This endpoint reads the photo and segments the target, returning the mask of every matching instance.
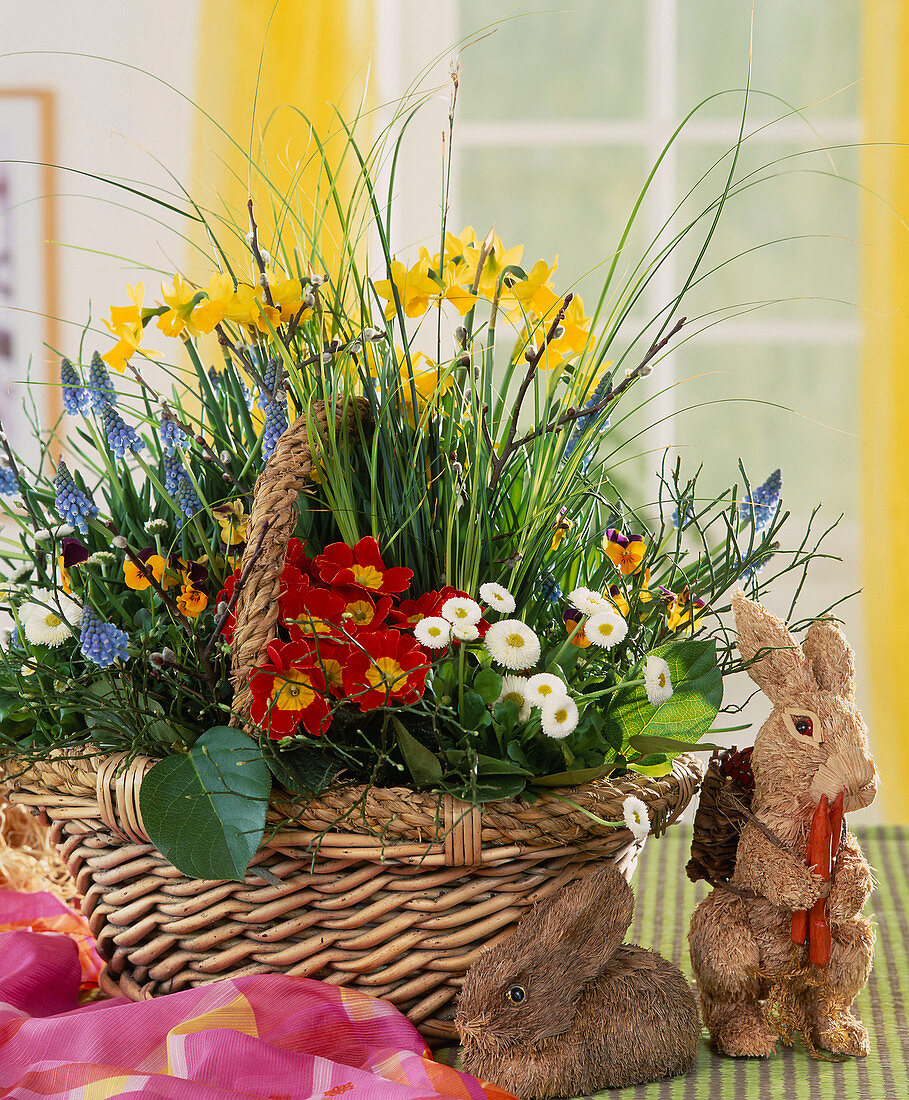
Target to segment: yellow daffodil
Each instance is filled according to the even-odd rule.
[[[440,291],[439,285],[429,275],[429,261],[425,255],[409,270],[398,260],[392,259],[390,266],[390,279],[380,280],[374,284],[377,295],[388,302],[384,312],[386,319],[394,317],[397,311],[395,292],[405,315],[412,318],[422,316],[428,309],[433,299],[437,297]]]
[[[410,370],[406,361],[401,364],[400,372],[401,396],[407,408],[408,420],[412,426],[416,426],[416,415],[414,407],[414,392],[416,396],[416,409],[421,412],[428,404],[435,403],[451,390],[453,381],[450,375],[443,378],[441,368],[420,351],[412,360],[413,371]]]
[[[585,316],[583,301],[579,295],[575,295],[567,308],[564,318],[561,323],[563,334],[551,342],[547,349],[547,353],[551,353],[559,362],[573,355],[579,354],[585,347],[589,336],[590,318]]]
[[[233,280],[230,275],[215,272],[211,277],[206,291],[208,298],[197,306],[193,313],[193,321],[201,333],[206,334],[212,332],[225,318],[229,307],[234,298],[235,288]]]
[[[270,290],[275,307],[279,310],[280,321],[284,323],[290,322],[303,310],[301,320],[311,317],[313,313],[312,308],[304,309],[306,295],[303,291],[302,282],[298,279],[290,279],[270,286]]]
[[[228,547],[236,546],[244,543],[246,539],[249,517],[241,500],[236,500],[214,508],[215,517],[220,527],[221,533],[221,541]]]
[[[470,270],[467,264],[462,260],[457,262],[453,261],[445,264],[442,273],[442,277],[444,288],[439,298],[439,302],[446,301],[452,304],[462,317],[466,315],[478,299],[477,295],[470,290]]]
[[[446,230],[445,237],[445,254],[446,260],[463,260],[471,270],[471,283],[475,272],[480,249],[480,243],[472,226],[466,226],[459,236]]]
[[[144,295],[144,284],[140,282],[132,286],[127,284],[127,291],[134,304],[127,307],[112,307],[110,311],[111,319],[104,322],[112,334],[118,338],[117,344],[109,351],[102,356],[103,360],[115,369],[122,373],[133,354],[139,353],[149,357],[159,356],[158,352],[142,346],[144,331],[142,321],[142,302]]]
[[[193,317],[194,300],[197,292],[181,275],[175,273],[170,290],[161,283],[161,293],[165,304],[169,307],[167,311],[158,317],[157,322],[159,328],[166,336],[176,338],[195,337],[200,335],[201,331]]]
[[[519,265],[523,256],[523,245],[518,245],[506,250],[497,236],[493,236],[492,248],[485,259],[480,277],[478,288],[480,294],[490,299],[495,295],[498,285],[499,278],[506,267]]]
[[[503,289],[500,301],[502,306],[509,314],[517,317],[531,315],[543,317],[551,313],[561,300],[553,291],[550,280],[552,275],[559,265],[557,256],[551,268],[544,261],[539,259],[533,266],[527,278],[514,283],[510,288]]]

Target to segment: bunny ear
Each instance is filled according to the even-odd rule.
[[[841,696],[850,697],[855,694],[855,663],[853,651],[839,627],[831,621],[815,621],[809,628],[802,648],[819,687]]]
[[[731,601],[736,623],[738,649],[744,659],[749,662],[764,650],[763,656],[748,667],[747,672],[772,701],[792,695],[793,691],[815,691],[817,685],[801,646],[781,621],[756,602],[748,599],[740,592],[735,592]]]
[[[599,974],[621,944],[633,916],[634,896],[622,873],[612,864],[605,864],[564,887],[554,896],[540,903],[523,918],[508,942],[518,953],[533,956],[542,951],[550,958],[556,954],[565,986],[579,987]]]

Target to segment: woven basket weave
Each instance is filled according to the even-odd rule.
[[[399,788],[338,787],[300,805],[275,795],[270,803],[265,838],[242,883],[188,879],[150,844],[139,810],[139,787],[153,759],[61,753],[11,778],[10,800],[28,807],[46,822],[72,876],[106,966],[101,981],[106,992],[141,999],[228,977],[279,972],[355,987],[396,1004],[434,1045],[457,1037],[451,1019],[462,977],[482,948],[507,936],[527,908],[603,860],[615,861],[630,875],[640,847],[628,829],[601,825],[594,818],[621,820],[623,800],[633,794],[647,803],[653,833],[660,833],[680,815],[701,782],[700,763],[692,756],[677,757],[670,775],[653,779],[636,774],[548,792],[533,803],[510,799],[475,807],[453,798]],[[249,725],[248,673],[264,660],[265,645],[277,635],[278,587],[286,546],[294,528],[297,496],[312,471],[312,431],[326,431],[325,409],[317,406],[308,426],[302,417],[285,433],[256,488],[244,565],[251,569],[238,604],[232,651],[236,711]],[[348,428],[364,426],[364,407],[351,405]]]

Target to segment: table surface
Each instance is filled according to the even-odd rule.
[[[704,1034],[694,1067],[688,1075],[623,1090],[603,1090],[597,1098],[646,1098],[650,1100],[703,1100],[721,1098],[741,1100],[778,1096],[782,1100],[858,1100],[905,1100],[909,1091],[909,826],[875,826],[855,829],[878,884],[866,910],[875,922],[877,937],[874,965],[869,983],[856,1002],[856,1009],[869,1032],[872,1051],[867,1058],[842,1061],[814,1061],[800,1046],[790,1050],[779,1043],[777,1053],[769,1059],[733,1059],[719,1056],[711,1050]],[[688,920],[695,905],[709,889],[703,882],[692,884],[685,875],[691,837],[691,828],[676,826],[663,837],[648,841],[634,878],[636,912],[628,940],[656,949],[692,977],[687,947]]]

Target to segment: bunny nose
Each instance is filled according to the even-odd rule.
[[[832,755],[818,769],[810,788],[814,800],[819,801],[821,796],[826,794],[831,803],[840,792],[844,790],[844,812],[852,812],[869,806],[877,793],[877,775],[873,760],[860,748],[848,748]]]

